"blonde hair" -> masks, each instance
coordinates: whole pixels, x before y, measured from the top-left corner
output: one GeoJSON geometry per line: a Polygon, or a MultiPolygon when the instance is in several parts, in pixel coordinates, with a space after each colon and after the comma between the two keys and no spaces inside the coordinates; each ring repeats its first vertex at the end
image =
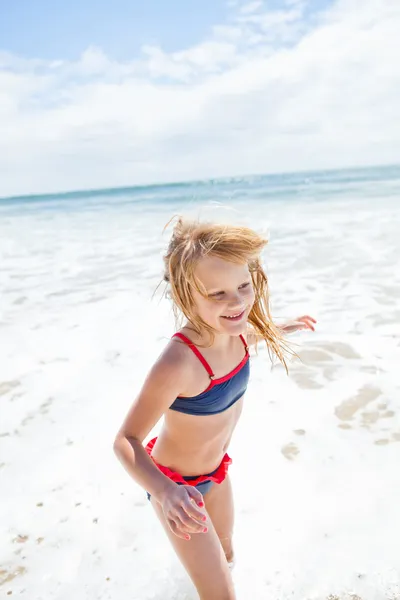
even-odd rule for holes
{"type": "MultiPolygon", "coordinates": [[[[214,338],[214,330],[196,314],[193,288],[205,296],[204,289],[195,275],[195,268],[200,259],[208,255],[214,256],[230,262],[248,265],[255,294],[255,301],[247,319],[257,337],[265,340],[269,352],[275,354],[288,371],[285,356],[287,352],[292,353],[271,317],[269,303],[268,277],[262,267],[260,256],[268,241],[249,228],[245,227],[188,221],[178,217],[164,259],[164,279],[169,285],[169,292],[172,299],[175,317],[184,315],[198,335],[205,331],[209,333],[212,342],[214,338]]],[[[166,227],[172,222],[171,218],[166,227]]]]}

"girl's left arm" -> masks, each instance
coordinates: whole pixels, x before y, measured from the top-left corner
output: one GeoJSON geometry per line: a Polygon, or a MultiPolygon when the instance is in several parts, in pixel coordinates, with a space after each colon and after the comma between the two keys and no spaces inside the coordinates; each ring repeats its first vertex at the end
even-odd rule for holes
{"type": "Polygon", "coordinates": [[[305,315],[277,326],[284,334],[294,333],[294,332],[306,329],[310,330],[315,331],[315,325],[317,321],[311,316],[305,315]]]}
{"type": "MultiPolygon", "coordinates": [[[[306,315],[297,318],[293,320],[287,322],[280,325],[274,325],[284,334],[288,334],[293,333],[297,331],[308,329],[312,331],[316,331],[314,326],[317,321],[311,316],[306,315]]],[[[249,346],[255,345],[257,341],[261,341],[263,338],[256,333],[253,329],[249,327],[247,333],[247,342],[249,346]]]]}

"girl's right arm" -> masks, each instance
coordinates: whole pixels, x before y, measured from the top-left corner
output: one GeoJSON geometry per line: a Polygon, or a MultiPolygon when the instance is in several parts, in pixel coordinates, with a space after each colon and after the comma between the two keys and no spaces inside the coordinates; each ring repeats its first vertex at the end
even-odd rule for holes
{"type": "Polygon", "coordinates": [[[179,486],[162,473],[154,463],[143,446],[143,441],[172,403],[188,386],[192,372],[188,354],[180,344],[171,343],[151,369],[138,396],[129,411],[114,441],[114,450],[121,463],[134,480],[152,496],[162,506],[171,527],[178,536],[188,538],[188,532],[195,533],[204,528],[204,513],[195,506],[202,503],[202,496],[194,486],[179,486]],[[187,532],[182,534],[180,530],[187,532]]]}

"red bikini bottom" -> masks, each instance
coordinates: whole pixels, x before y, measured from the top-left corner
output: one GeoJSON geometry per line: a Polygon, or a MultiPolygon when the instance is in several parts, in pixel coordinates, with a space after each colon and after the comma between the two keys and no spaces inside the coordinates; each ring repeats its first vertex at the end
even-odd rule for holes
{"type": "Polygon", "coordinates": [[[179,484],[196,486],[199,484],[206,482],[210,482],[219,484],[223,482],[227,475],[229,466],[232,464],[232,460],[226,452],[219,466],[211,473],[203,475],[184,477],[178,473],[164,466],[159,464],[152,458],[151,453],[157,438],[154,438],[147,444],[146,449],[147,452],[161,472],[162,472],[173,481],[179,484]]]}

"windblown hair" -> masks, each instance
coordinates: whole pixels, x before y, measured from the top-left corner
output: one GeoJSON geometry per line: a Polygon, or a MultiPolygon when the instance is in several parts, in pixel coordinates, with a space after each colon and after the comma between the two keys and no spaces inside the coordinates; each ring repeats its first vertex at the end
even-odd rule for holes
{"type": "Polygon", "coordinates": [[[235,263],[248,265],[255,294],[255,301],[248,317],[248,321],[257,339],[264,339],[271,356],[271,351],[281,361],[287,372],[286,353],[293,353],[285,342],[278,328],[273,322],[270,314],[268,280],[261,263],[260,254],[269,241],[251,229],[244,227],[188,221],[178,218],[164,258],[164,279],[169,285],[169,292],[173,302],[174,313],[177,320],[183,315],[197,334],[208,331],[212,343],[215,334],[214,330],[196,314],[193,292],[194,288],[205,297],[205,291],[200,281],[195,277],[195,269],[199,260],[206,256],[214,256],[235,263]]]}

